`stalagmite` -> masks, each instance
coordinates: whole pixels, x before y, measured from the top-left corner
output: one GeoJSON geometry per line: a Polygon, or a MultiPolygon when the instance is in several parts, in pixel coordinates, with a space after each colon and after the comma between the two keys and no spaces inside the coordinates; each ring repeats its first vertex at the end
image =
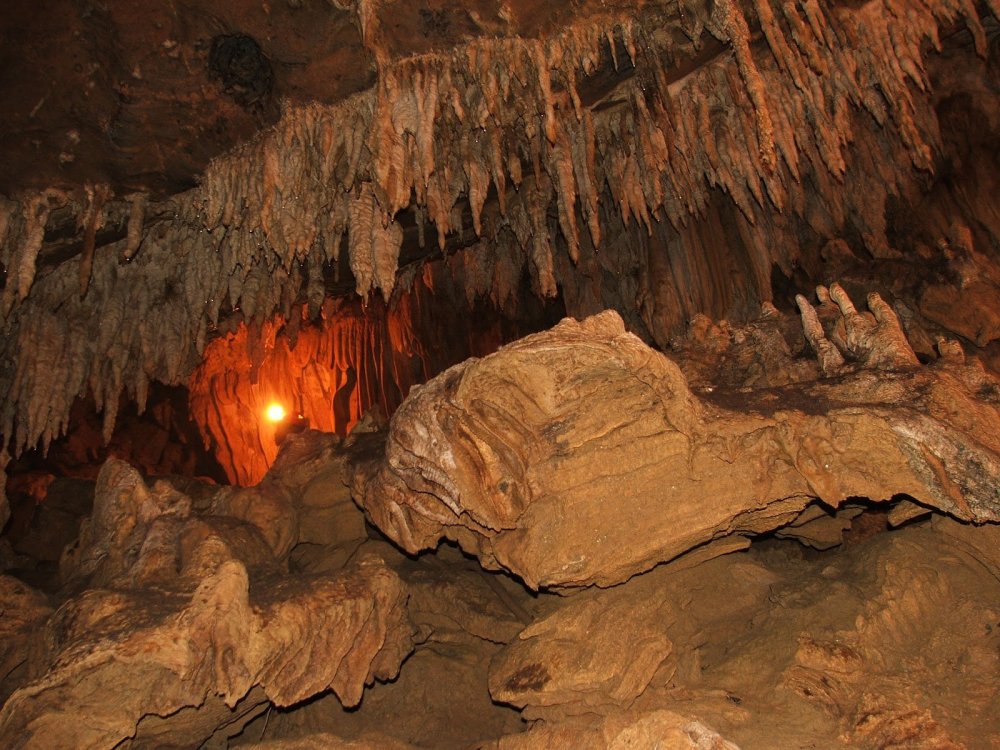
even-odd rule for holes
{"type": "Polygon", "coordinates": [[[173,3],[169,9],[71,2],[57,16],[15,8],[0,16],[15,84],[2,89],[0,204],[0,470],[0,748],[489,748],[493,750],[980,747],[1000,739],[1000,106],[997,88],[999,0],[683,0],[427,3],[375,0],[173,3]]]}

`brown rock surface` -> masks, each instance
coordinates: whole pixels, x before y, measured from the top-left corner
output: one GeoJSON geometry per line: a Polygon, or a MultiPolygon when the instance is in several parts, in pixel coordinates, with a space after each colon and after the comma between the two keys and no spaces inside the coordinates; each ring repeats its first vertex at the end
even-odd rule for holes
{"type": "Polygon", "coordinates": [[[528,626],[493,661],[490,668],[490,691],[495,701],[526,708],[525,718],[535,718],[541,709],[569,714],[591,712],[612,706],[628,707],[647,688],[654,676],[665,682],[671,678],[676,668],[669,628],[675,616],[669,600],[637,582],[605,591],[589,591],[573,597],[570,604],[528,626]]]}
{"type": "Polygon", "coordinates": [[[123,462],[112,459],[105,464],[97,480],[93,514],[83,522],[78,540],[64,551],[59,565],[64,586],[71,592],[84,587],[124,586],[129,587],[155,583],[179,585],[189,590],[197,586],[203,576],[225,561],[238,559],[246,568],[276,567],[279,563],[256,527],[237,519],[220,516],[196,516],[192,514],[190,499],[164,481],[157,481],[150,489],[135,469],[123,462]]]}
{"type": "Polygon", "coordinates": [[[441,538],[452,538],[489,567],[515,572],[532,588],[611,585],[725,534],[766,532],[791,522],[815,497],[833,507],[856,495],[883,501],[901,493],[968,521],[1000,521],[1000,462],[998,381],[975,363],[966,364],[960,352],[925,368],[919,365],[892,310],[876,295],[869,297],[870,313],[859,313],[839,286],[820,292],[832,316],[800,300],[806,337],[817,351],[825,380],[757,390],[710,388],[698,399],[677,365],[626,332],[619,316],[610,312],[579,322],[567,320],[547,332],[527,337],[483,359],[466,361],[416,389],[392,419],[384,461],[356,475],[355,494],[375,524],[411,553],[435,546],[441,538]]]}
{"type": "MultiPolygon", "coordinates": [[[[308,432],[290,438],[262,486],[189,498],[177,482],[148,484],[126,463],[109,460],[98,479],[93,514],[63,560],[63,602],[53,615],[42,597],[11,581],[8,594],[25,605],[23,618],[0,620],[12,637],[4,689],[13,693],[0,712],[0,743],[13,747],[321,747],[550,748],[661,747],[766,750],[777,747],[871,748],[984,746],[999,735],[1000,525],[963,523],[932,511],[926,495],[880,504],[852,496],[857,487],[923,487],[942,508],[944,495],[906,455],[904,438],[921,440],[940,462],[939,480],[954,478],[953,513],[976,519],[991,507],[980,482],[991,482],[989,418],[993,379],[951,346],[929,367],[902,360],[892,320],[862,317],[834,287],[813,315],[802,305],[813,346],[842,354],[823,380],[814,361],[797,368],[784,386],[740,387],[746,377],[769,383],[795,349],[780,344],[787,320],[766,316],[748,329],[712,323],[693,332],[706,345],[683,349],[681,361],[727,369],[727,385],[716,389],[702,375],[692,390],[671,361],[637,343],[610,317],[568,324],[499,353],[517,355],[507,368],[483,369],[507,388],[462,390],[462,374],[491,360],[469,362],[440,402],[441,433],[410,425],[411,446],[429,446],[444,435],[467,436],[482,457],[496,435],[447,411],[469,393],[481,416],[520,383],[539,414],[595,387],[602,394],[624,381],[635,404],[656,394],[658,408],[618,409],[628,440],[603,426],[608,410],[567,410],[529,446],[531,459],[547,458],[537,446],[571,444],[580,425],[599,437],[572,446],[599,467],[558,452],[522,487],[563,489],[527,496],[525,539],[549,539],[553,557],[569,531],[598,522],[597,533],[616,536],[618,569],[628,571],[645,545],[701,537],[686,553],[609,586],[534,593],[507,576],[487,571],[451,544],[414,558],[369,535],[358,508],[346,504],[347,482],[375,491],[383,439],[358,435],[349,440],[308,432]],[[702,502],[649,531],[641,514],[620,512],[628,498],[643,498],[643,485],[622,483],[603,515],[590,515],[568,478],[628,468],[645,429],[690,415],[691,467],[720,467],[720,454],[735,462],[724,477],[685,473],[669,478],[702,502]],[[786,452],[800,440],[797,464],[765,463],[771,486],[745,468],[758,443],[780,438],[786,452]],[[739,512],[702,489],[720,481],[762,501],[739,512]],[[561,371],[563,390],[552,386],[551,356],[579,351],[587,368],[561,371]],[[940,448],[950,434],[976,450],[954,457],[940,448]],[[807,462],[825,451],[839,472],[828,477],[807,462]],[[712,531],[705,518],[716,507],[730,515],[712,531]],[[841,442],[810,442],[823,428],[841,442]],[[766,436],[743,442],[751,425],[766,436]],[[618,453],[588,452],[616,442],[618,453]],[[785,497],[780,482],[799,490],[785,497]]],[[[472,450],[453,440],[452,465],[436,481],[461,481],[472,450]]],[[[465,547],[490,531],[480,524],[449,530],[465,547]]],[[[648,472],[676,459],[652,452],[648,472]]],[[[498,477],[512,453],[484,465],[498,477]]],[[[673,500],[647,497],[648,507],[670,510],[673,500]]],[[[389,457],[400,455],[399,434],[389,436],[389,457]]],[[[447,498],[483,499],[463,489],[447,498]]]]}
{"type": "Polygon", "coordinates": [[[487,747],[491,750],[657,750],[664,748],[671,750],[740,750],[736,745],[728,741],[700,721],[665,710],[645,712],[620,712],[603,717],[599,720],[576,720],[552,726],[543,724],[526,733],[503,738],[487,747]]]}
{"type": "MultiPolygon", "coordinates": [[[[85,522],[79,543],[64,555],[62,569],[69,598],[45,623],[41,635],[44,645],[29,665],[30,678],[10,697],[0,713],[0,742],[4,747],[105,748],[127,740],[137,747],[193,747],[214,736],[234,735],[267,705],[288,706],[329,690],[346,706],[358,705],[365,685],[394,677],[412,646],[404,583],[383,562],[369,556],[332,575],[281,575],[283,564],[253,521],[260,523],[261,509],[243,505],[249,522],[232,516],[196,515],[188,498],[163,481],[148,487],[132,467],[111,459],[99,475],[93,516],[85,522]]],[[[283,483],[280,469],[268,478],[271,491],[279,496],[306,483],[317,467],[302,459],[283,483]]],[[[326,447],[314,439],[312,446],[322,454],[326,447]]],[[[268,515],[279,505],[263,507],[268,515]]]]}
{"type": "Polygon", "coordinates": [[[15,551],[43,562],[57,562],[65,546],[75,540],[78,536],[82,519],[90,514],[93,498],[93,482],[63,478],[57,478],[47,483],[43,499],[22,495],[18,499],[18,511],[26,511],[27,518],[19,524],[16,519],[5,533],[10,540],[15,551]]]}
{"type": "Polygon", "coordinates": [[[107,748],[136,735],[137,725],[145,715],[169,716],[186,707],[208,706],[200,722],[187,717],[175,727],[168,720],[155,728],[155,740],[162,747],[194,746],[211,736],[218,724],[222,701],[232,710],[258,685],[255,702],[288,705],[330,689],[347,705],[357,705],[365,683],[393,676],[410,648],[410,631],[405,614],[405,592],[397,577],[380,566],[358,566],[334,577],[256,585],[252,594],[245,567],[229,560],[204,580],[191,596],[161,592],[93,589],[63,606],[45,627],[49,647],[44,674],[14,693],[0,714],[0,737],[8,748],[107,748]]]}
{"type": "Polygon", "coordinates": [[[576,0],[566,3],[531,0],[172,0],[166,3],[6,0],[0,13],[0,461],[10,479],[0,505],[0,747],[220,750],[262,743],[273,748],[716,748],[720,750],[1000,750],[1000,122],[1000,0],[576,0]],[[58,477],[96,478],[97,500],[61,494],[58,477]],[[242,487],[146,478],[166,473],[210,477],[242,487]],[[577,321],[491,352],[567,316],[577,321]],[[269,402],[283,403],[290,421],[262,419],[269,402]],[[389,431],[372,416],[399,409],[389,431]]]}
{"type": "Polygon", "coordinates": [[[245,731],[248,736],[257,738],[262,732],[275,739],[323,733],[345,740],[361,741],[371,732],[419,747],[472,748],[490,739],[522,730],[524,724],[516,711],[492,702],[487,681],[489,665],[504,643],[515,637],[540,607],[522,587],[500,579],[449,547],[414,561],[383,545],[366,544],[358,554],[382,557],[401,576],[410,594],[406,607],[415,629],[416,646],[395,680],[369,690],[357,710],[346,711],[333,697],[322,697],[290,712],[274,713],[267,722],[260,718],[245,731]]]}
{"type": "MultiPolygon", "coordinates": [[[[567,597],[558,612],[571,621],[575,610],[614,593],[616,602],[631,601],[638,611],[654,603],[672,615],[659,623],[659,636],[671,638],[677,670],[661,674],[623,708],[607,704],[580,715],[546,703],[555,690],[522,689],[527,714],[544,718],[528,734],[500,740],[498,747],[606,747],[611,739],[594,724],[665,710],[697,719],[743,749],[787,747],[868,748],[991,748],[1000,736],[1000,689],[997,685],[1000,593],[997,576],[997,526],[978,528],[938,516],[934,521],[875,536],[820,555],[777,541],[679,571],[665,565],[606,592],[590,591],[567,597]]],[[[515,640],[493,663],[491,681],[515,658],[545,668],[562,686],[575,681],[609,696],[614,687],[594,679],[596,664],[622,680],[630,668],[619,652],[629,647],[605,642],[583,629],[548,629],[529,650],[515,640]]],[[[637,618],[615,620],[627,632],[637,618]]]]}
{"type": "Polygon", "coordinates": [[[328,733],[312,734],[296,739],[276,740],[247,745],[248,750],[414,750],[414,745],[398,741],[384,735],[374,734],[367,734],[355,740],[346,740],[328,733]]]}
{"type": "Polygon", "coordinates": [[[994,747],[1000,737],[1000,687],[996,681],[1000,660],[1000,587],[997,582],[997,556],[998,526],[967,526],[939,516],[932,522],[877,536],[829,556],[799,561],[776,548],[761,558],[775,577],[769,588],[767,603],[748,621],[711,632],[700,654],[700,671],[686,702],[693,711],[745,748],[809,746],[864,748],[994,747]],[[711,702],[704,688],[721,689],[729,700],[711,702]]]}
{"type": "Polygon", "coordinates": [[[28,662],[36,646],[38,629],[52,613],[52,607],[46,597],[15,578],[0,574],[0,705],[4,702],[14,690],[26,681],[28,674],[28,662]]]}

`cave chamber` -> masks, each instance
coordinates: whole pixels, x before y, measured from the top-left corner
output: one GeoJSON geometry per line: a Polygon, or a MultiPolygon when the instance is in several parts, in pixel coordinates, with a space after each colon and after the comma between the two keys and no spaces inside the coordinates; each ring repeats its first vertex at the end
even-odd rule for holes
{"type": "Polygon", "coordinates": [[[147,3],[15,2],[0,15],[0,265],[0,466],[0,746],[14,748],[994,748],[1000,745],[1000,7],[997,0],[580,0],[576,3],[302,0],[147,3]]]}

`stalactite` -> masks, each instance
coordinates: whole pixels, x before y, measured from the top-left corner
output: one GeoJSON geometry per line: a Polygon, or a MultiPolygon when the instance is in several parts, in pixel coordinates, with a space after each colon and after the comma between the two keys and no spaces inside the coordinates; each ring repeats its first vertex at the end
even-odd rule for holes
{"type": "Polygon", "coordinates": [[[8,268],[14,267],[16,271],[16,284],[9,279],[3,296],[4,317],[9,316],[15,301],[22,302],[27,297],[35,278],[36,260],[44,239],[45,226],[52,208],[63,205],[67,202],[68,197],[62,190],[48,189],[22,199],[21,211],[23,226],[21,241],[16,253],[9,253],[10,262],[8,268]]]}
{"type": "Polygon", "coordinates": [[[130,208],[125,248],[123,252],[123,258],[130,261],[135,255],[142,241],[142,236],[148,197],[146,193],[133,193],[128,198],[131,208],[130,208]]]}
{"type": "Polygon", "coordinates": [[[80,295],[85,296],[89,287],[96,240],[96,234],[100,226],[104,205],[111,195],[111,188],[106,185],[86,185],[85,190],[87,200],[83,217],[84,223],[83,246],[80,267],[80,295]]]}
{"type": "Polygon", "coordinates": [[[24,213],[26,220],[26,228],[24,244],[21,249],[17,274],[17,293],[19,301],[23,301],[30,289],[33,282],[36,268],[36,258],[42,244],[45,226],[49,213],[49,207],[47,197],[43,194],[30,200],[24,207],[24,213]]]}
{"type": "Polygon", "coordinates": [[[776,167],[774,136],[765,86],[752,55],[750,45],[750,33],[745,17],[733,0],[721,0],[713,5],[713,14],[718,16],[712,19],[719,25],[720,37],[732,44],[740,73],[752,101],[757,120],[758,147],[765,168],[770,172],[776,167]]]}
{"type": "MultiPolygon", "coordinates": [[[[374,302],[364,309],[359,303],[331,303],[322,319],[303,325],[303,310],[297,307],[289,318],[278,317],[254,326],[241,325],[236,331],[211,341],[189,382],[192,415],[232,482],[249,485],[258,481],[277,455],[276,425],[262,418],[271,401],[282,404],[293,415],[301,414],[311,428],[345,435],[368,410],[376,406],[390,415],[413,386],[465,357],[491,352],[506,340],[502,333],[476,332],[469,311],[474,301],[465,299],[465,286],[460,282],[450,294],[433,283],[433,277],[443,278],[445,263],[426,264],[424,276],[414,276],[407,290],[398,290],[389,304],[374,302]],[[291,327],[298,327],[294,342],[288,334],[291,327]]],[[[457,254],[449,262],[466,262],[465,254],[457,254]]],[[[481,292],[487,293],[490,279],[483,277],[481,292]]],[[[508,338],[526,329],[513,326],[508,338]]]]}

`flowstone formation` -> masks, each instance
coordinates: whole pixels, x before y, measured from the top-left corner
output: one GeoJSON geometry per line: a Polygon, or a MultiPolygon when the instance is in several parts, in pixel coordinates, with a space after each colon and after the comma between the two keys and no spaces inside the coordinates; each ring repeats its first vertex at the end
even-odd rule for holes
{"type": "Polygon", "coordinates": [[[391,415],[412,387],[469,356],[483,356],[506,342],[543,327],[546,320],[557,321],[553,308],[530,300],[520,303],[521,314],[506,316],[484,304],[457,311],[449,300],[465,297],[460,274],[446,262],[428,262],[411,282],[410,292],[399,296],[388,309],[377,299],[367,308],[355,302],[330,299],[323,303],[320,321],[310,319],[307,308],[294,308],[289,319],[279,317],[255,327],[243,325],[206,345],[204,358],[189,380],[191,413],[230,481],[244,486],[258,483],[277,456],[276,425],[258,419],[270,403],[285,404],[314,429],[345,435],[373,408],[391,415]]]}
{"type": "Polygon", "coordinates": [[[0,383],[0,465],[12,479],[0,491],[0,748],[74,749],[311,748],[570,750],[611,748],[945,750],[1000,746],[1000,0],[626,0],[415,2],[411,0],[210,0],[165,5],[57,0],[44,11],[17,0],[0,17],[5,76],[0,99],[0,383]],[[292,417],[279,425],[262,418],[272,400],[292,417]]]}
{"type": "Polygon", "coordinates": [[[25,589],[5,578],[4,605],[32,615],[35,631],[20,629],[9,635],[27,660],[27,674],[14,682],[8,654],[4,672],[6,702],[0,712],[1,744],[11,748],[111,748],[127,741],[137,747],[197,747],[217,734],[224,740],[269,706],[288,706],[328,689],[347,707],[359,704],[364,684],[394,676],[412,647],[412,629],[406,614],[407,594],[398,576],[377,560],[359,560],[330,575],[288,576],[287,557],[298,536],[300,516],[308,523],[309,513],[290,498],[304,495],[331,448],[317,442],[308,461],[302,454],[294,472],[285,472],[283,482],[273,477],[242,498],[222,490],[203,508],[162,480],[149,488],[132,467],[109,459],[98,479],[93,513],[60,561],[61,606],[46,619],[44,610],[24,608],[25,589]]]}

